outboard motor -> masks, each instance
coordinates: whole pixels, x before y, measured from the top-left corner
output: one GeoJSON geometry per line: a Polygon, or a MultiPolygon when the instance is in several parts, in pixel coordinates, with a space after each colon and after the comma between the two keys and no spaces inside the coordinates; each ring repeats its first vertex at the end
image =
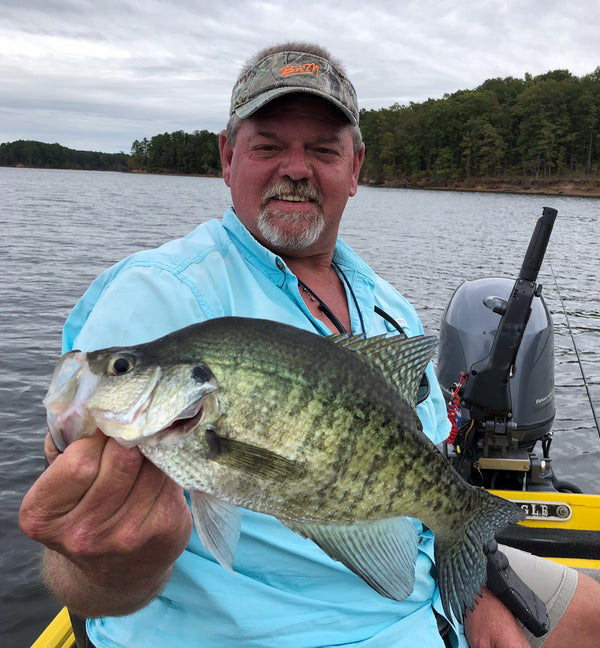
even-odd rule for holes
{"type": "Polygon", "coordinates": [[[457,288],[447,307],[441,323],[437,367],[438,380],[448,401],[453,430],[445,448],[448,458],[466,480],[488,488],[504,488],[522,490],[550,490],[553,478],[549,453],[554,415],[554,349],[552,320],[536,280],[557,213],[554,209],[544,208],[542,217],[538,221],[517,280],[490,278],[467,281],[457,288]],[[541,456],[536,455],[535,446],[540,440],[542,448],[541,456]]]}

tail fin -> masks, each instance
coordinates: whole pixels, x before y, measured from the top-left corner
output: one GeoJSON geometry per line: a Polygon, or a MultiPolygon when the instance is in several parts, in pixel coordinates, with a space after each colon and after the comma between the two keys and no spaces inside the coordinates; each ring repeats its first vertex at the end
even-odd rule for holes
{"type": "Polygon", "coordinates": [[[524,512],[512,502],[495,496],[482,489],[478,488],[472,493],[479,502],[476,506],[476,515],[469,520],[460,537],[448,538],[436,537],[435,556],[440,593],[444,612],[450,619],[450,612],[461,623],[466,609],[472,610],[476,596],[481,596],[481,588],[487,580],[487,557],[484,552],[484,546],[501,530],[510,523],[515,523],[524,518],[524,512]]]}

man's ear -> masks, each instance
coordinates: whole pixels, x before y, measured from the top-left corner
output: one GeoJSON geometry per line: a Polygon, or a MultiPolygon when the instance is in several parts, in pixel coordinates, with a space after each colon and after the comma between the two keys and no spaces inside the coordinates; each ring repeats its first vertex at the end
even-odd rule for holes
{"type": "Polygon", "coordinates": [[[223,178],[227,186],[230,186],[230,174],[233,151],[227,140],[226,130],[222,130],[219,136],[219,146],[221,161],[223,176],[223,178]]]}
{"type": "Polygon", "coordinates": [[[353,176],[351,190],[349,195],[353,197],[356,193],[358,188],[358,180],[361,167],[364,160],[365,150],[365,145],[363,142],[359,151],[354,154],[353,165],[353,176]]]}

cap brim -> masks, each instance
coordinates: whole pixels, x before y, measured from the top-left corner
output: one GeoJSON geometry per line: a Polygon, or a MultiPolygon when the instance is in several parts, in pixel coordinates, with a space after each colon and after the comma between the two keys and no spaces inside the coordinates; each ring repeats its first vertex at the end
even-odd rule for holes
{"type": "Polygon", "coordinates": [[[262,93],[255,98],[251,99],[234,110],[235,114],[241,119],[249,117],[267,104],[279,97],[288,94],[297,93],[310,94],[318,96],[324,99],[338,108],[348,119],[354,125],[358,124],[356,117],[346,106],[328,94],[315,89],[304,86],[283,86],[281,87],[272,89],[262,93]]]}

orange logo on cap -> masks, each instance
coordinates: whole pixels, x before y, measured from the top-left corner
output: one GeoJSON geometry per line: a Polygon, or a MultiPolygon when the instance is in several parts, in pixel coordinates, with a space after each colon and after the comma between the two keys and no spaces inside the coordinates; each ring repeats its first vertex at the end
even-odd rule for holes
{"type": "Polygon", "coordinates": [[[313,62],[300,65],[290,65],[280,68],[282,78],[283,77],[298,75],[305,75],[307,74],[317,76],[319,75],[319,67],[316,63],[313,62]]]}

